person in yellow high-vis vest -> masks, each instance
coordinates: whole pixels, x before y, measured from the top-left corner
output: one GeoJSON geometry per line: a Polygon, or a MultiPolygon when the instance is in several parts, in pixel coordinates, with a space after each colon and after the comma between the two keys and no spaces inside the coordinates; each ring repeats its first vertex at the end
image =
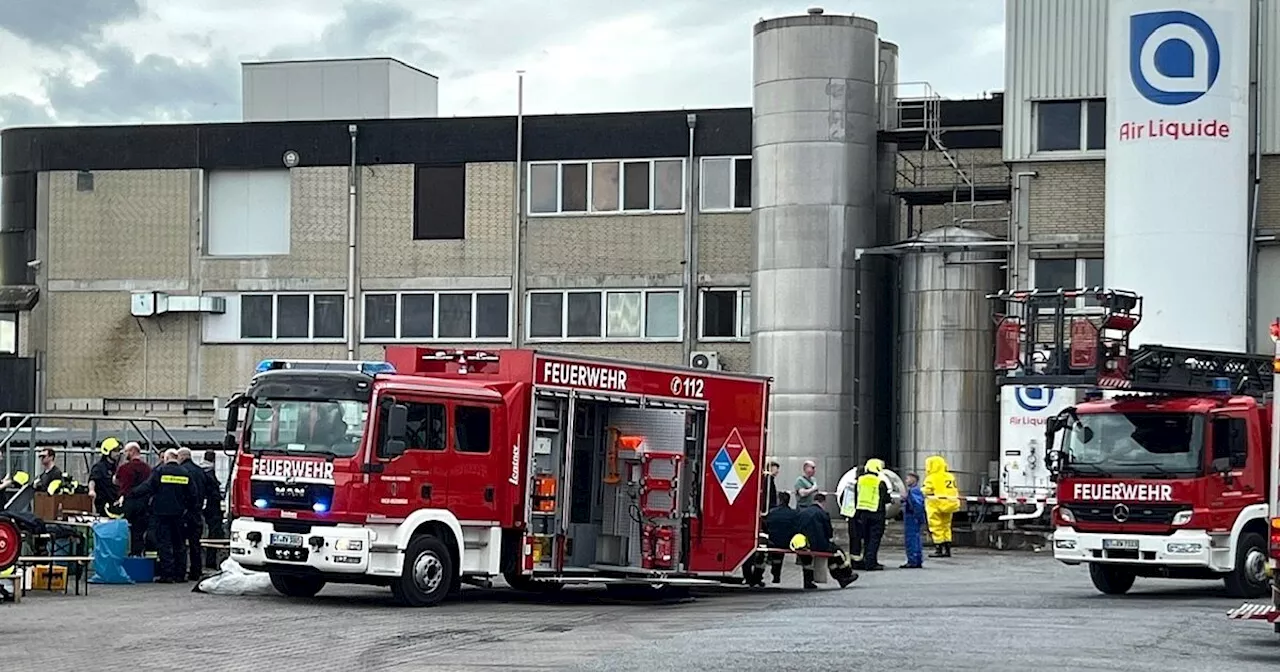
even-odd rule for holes
{"type": "Polygon", "coordinates": [[[960,496],[954,475],[949,471],[946,460],[940,454],[927,457],[925,463],[925,476],[922,489],[925,496],[926,519],[935,548],[934,557],[951,557],[952,529],[952,516],[960,507],[960,496]]]}
{"type": "Polygon", "coordinates": [[[885,467],[884,462],[876,457],[867,461],[861,474],[855,482],[853,495],[854,517],[862,551],[862,568],[868,571],[877,571],[885,569],[878,561],[878,553],[885,529],[886,517],[886,506],[891,498],[887,484],[881,478],[881,473],[885,467]]]}

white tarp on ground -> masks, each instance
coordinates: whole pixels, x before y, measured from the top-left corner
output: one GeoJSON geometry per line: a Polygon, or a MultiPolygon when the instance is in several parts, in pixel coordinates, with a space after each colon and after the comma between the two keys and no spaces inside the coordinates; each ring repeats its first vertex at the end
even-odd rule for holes
{"type": "Polygon", "coordinates": [[[221,571],[202,580],[195,587],[192,592],[198,592],[217,595],[231,595],[235,596],[250,595],[275,595],[268,573],[251,571],[245,569],[233,560],[227,559],[220,566],[221,571]]]}

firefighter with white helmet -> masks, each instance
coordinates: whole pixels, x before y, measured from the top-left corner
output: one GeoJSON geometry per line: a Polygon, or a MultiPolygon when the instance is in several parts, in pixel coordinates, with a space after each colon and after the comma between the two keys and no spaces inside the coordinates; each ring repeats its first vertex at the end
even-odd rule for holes
{"type": "Polygon", "coordinates": [[[107,437],[100,442],[99,449],[101,456],[98,462],[93,465],[89,477],[89,494],[94,500],[95,509],[99,515],[108,516],[108,505],[114,505],[119,498],[118,488],[114,482],[114,478],[123,446],[119,439],[115,437],[107,437]]]}

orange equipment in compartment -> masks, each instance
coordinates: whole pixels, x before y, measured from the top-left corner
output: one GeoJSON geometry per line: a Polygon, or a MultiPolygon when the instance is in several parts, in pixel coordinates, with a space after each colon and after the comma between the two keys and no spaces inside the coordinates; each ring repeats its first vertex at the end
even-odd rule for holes
{"type": "Polygon", "coordinates": [[[546,513],[554,512],[556,507],[557,483],[555,476],[550,474],[537,474],[534,479],[533,509],[537,512],[546,513]]]}
{"type": "Polygon", "coordinates": [[[608,439],[606,449],[605,472],[603,483],[607,485],[617,485],[622,481],[619,467],[619,452],[623,450],[634,452],[640,452],[645,442],[644,436],[633,436],[623,435],[619,429],[611,426],[608,430],[608,439]]]}

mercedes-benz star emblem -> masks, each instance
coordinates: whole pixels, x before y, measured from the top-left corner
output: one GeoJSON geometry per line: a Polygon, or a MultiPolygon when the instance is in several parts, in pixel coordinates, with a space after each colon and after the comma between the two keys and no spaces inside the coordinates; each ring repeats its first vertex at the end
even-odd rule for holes
{"type": "Polygon", "coordinates": [[[1128,520],[1130,513],[1129,507],[1123,503],[1119,503],[1113,507],[1112,514],[1114,520],[1119,523],[1123,523],[1128,520]]]}

